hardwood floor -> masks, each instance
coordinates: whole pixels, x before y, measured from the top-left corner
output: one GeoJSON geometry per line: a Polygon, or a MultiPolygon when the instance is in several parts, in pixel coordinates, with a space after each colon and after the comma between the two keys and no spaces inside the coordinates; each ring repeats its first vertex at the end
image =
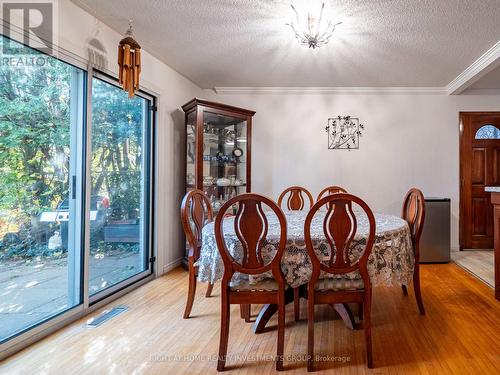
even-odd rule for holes
{"type": "MultiPolygon", "coordinates": [[[[363,330],[352,331],[346,328],[329,306],[318,306],[316,312],[316,354],[331,358],[315,365],[319,373],[326,373],[326,369],[335,369],[337,374],[405,374],[410,373],[433,374],[499,374],[500,368],[500,303],[495,300],[491,289],[454,264],[421,265],[422,290],[427,316],[419,315],[411,287],[407,297],[403,296],[400,287],[374,289],[373,322],[373,338],[374,370],[366,369],[363,330]]],[[[200,285],[190,319],[182,319],[187,289],[187,274],[179,269],[153,281],[112,303],[107,308],[121,303],[131,308],[98,328],[84,328],[85,319],[76,322],[1,363],[0,374],[180,374],[215,373],[219,334],[220,292],[216,284],[211,298],[204,298],[206,285],[200,285]]],[[[276,349],[276,316],[271,321],[273,329],[257,335],[252,332],[250,324],[240,319],[239,306],[232,306],[227,368],[230,374],[265,374],[274,372],[274,362],[265,359],[274,356],[276,349]]],[[[307,345],[307,321],[294,322],[292,303],[287,308],[285,339],[285,370],[292,374],[305,372],[307,345]]],[[[302,302],[301,316],[306,317],[306,303],[302,302]]],[[[257,306],[253,306],[252,313],[257,313],[257,306]]]]}

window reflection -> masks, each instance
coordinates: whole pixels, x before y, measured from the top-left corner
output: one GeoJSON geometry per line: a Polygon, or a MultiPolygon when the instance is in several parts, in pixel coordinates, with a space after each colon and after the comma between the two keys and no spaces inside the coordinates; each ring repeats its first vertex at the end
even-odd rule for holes
{"type": "Polygon", "coordinates": [[[145,172],[147,172],[144,146],[148,111],[150,106],[148,100],[139,96],[129,99],[127,93],[116,86],[95,77],[92,84],[92,119],[91,196],[95,205],[89,210],[96,211],[94,223],[91,227],[90,244],[89,290],[92,295],[146,270],[148,266],[147,261],[147,244],[143,241],[147,223],[145,209],[146,189],[145,172]]]}

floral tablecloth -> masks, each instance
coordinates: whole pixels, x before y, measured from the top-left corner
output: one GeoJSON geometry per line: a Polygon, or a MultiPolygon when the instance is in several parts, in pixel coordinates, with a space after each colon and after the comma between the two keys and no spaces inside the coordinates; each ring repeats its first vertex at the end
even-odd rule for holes
{"type": "MultiPolygon", "coordinates": [[[[398,217],[384,214],[375,214],[376,224],[376,237],[368,265],[370,277],[373,285],[407,285],[413,276],[414,258],[409,227],[407,222],[398,217]]],[[[307,212],[299,211],[285,211],[287,222],[287,244],[281,263],[281,267],[288,284],[294,287],[307,283],[312,273],[312,267],[307,252],[304,239],[304,223],[307,212]]],[[[209,223],[203,228],[201,253],[197,263],[198,269],[198,280],[204,282],[215,282],[221,279],[223,275],[223,263],[217,248],[214,231],[214,223],[209,223]]],[[[362,212],[356,212],[357,230],[353,241],[348,253],[352,261],[359,258],[360,253],[364,248],[368,231],[368,221],[366,215],[362,212]]],[[[330,254],[330,247],[325,238],[322,229],[324,213],[318,212],[312,222],[311,233],[315,250],[318,256],[323,259],[330,254]]],[[[275,253],[279,237],[279,224],[276,216],[270,215],[268,219],[269,226],[268,233],[262,252],[265,263],[270,260],[275,253]]],[[[241,259],[242,251],[241,245],[234,231],[234,218],[227,218],[224,222],[224,234],[229,252],[237,259],[241,259]]],[[[349,278],[360,277],[350,273],[349,278]]],[[[258,277],[253,279],[258,282],[258,277]]]]}

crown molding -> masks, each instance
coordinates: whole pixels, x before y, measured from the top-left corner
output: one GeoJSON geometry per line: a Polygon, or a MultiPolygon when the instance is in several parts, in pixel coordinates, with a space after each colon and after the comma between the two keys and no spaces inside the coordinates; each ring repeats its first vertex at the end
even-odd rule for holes
{"type": "Polygon", "coordinates": [[[214,87],[214,92],[218,94],[230,95],[267,94],[361,94],[368,95],[372,94],[395,95],[402,95],[406,94],[415,95],[446,95],[447,91],[445,87],[214,87]]]}
{"type": "Polygon", "coordinates": [[[460,94],[472,84],[491,71],[500,65],[500,41],[499,41],[494,45],[475,61],[458,76],[448,84],[446,88],[448,95],[456,95],[460,94]]]}
{"type": "Polygon", "coordinates": [[[500,95],[500,89],[479,88],[478,89],[472,88],[463,90],[460,95],[464,96],[469,95],[500,95]]]}

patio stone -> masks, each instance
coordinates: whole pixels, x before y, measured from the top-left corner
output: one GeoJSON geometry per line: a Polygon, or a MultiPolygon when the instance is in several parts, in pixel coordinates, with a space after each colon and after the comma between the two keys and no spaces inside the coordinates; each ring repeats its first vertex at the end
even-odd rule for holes
{"type": "MultiPolygon", "coordinates": [[[[46,259],[29,262],[23,261],[3,261],[0,265],[0,340],[5,338],[26,327],[33,325],[67,309],[68,305],[68,270],[66,257],[54,260],[46,259]]],[[[117,253],[97,259],[91,257],[90,266],[90,292],[94,293],[119,282],[141,271],[142,260],[139,253],[117,253]]]]}

